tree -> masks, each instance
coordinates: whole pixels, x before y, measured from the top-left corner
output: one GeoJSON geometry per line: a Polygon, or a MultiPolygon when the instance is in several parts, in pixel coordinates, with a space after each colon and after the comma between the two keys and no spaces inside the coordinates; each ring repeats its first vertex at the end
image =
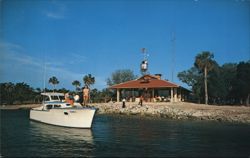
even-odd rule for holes
{"type": "Polygon", "coordinates": [[[207,51],[205,51],[201,53],[196,56],[194,65],[201,71],[204,75],[204,81],[205,97],[205,104],[208,104],[208,95],[207,76],[208,72],[212,70],[213,68],[213,64],[214,66],[215,61],[213,60],[214,56],[213,54],[207,51]]]}
{"type": "MultiPolygon", "coordinates": [[[[21,104],[23,103],[27,104],[28,103],[36,103],[41,102],[43,98],[42,97],[40,94],[42,90],[39,88],[34,89],[27,84],[23,82],[14,84],[10,82],[6,83],[0,83],[0,104],[3,105],[21,104]]],[[[69,91],[64,88],[60,89],[57,91],[64,93],[69,91]]],[[[51,93],[51,90],[46,89],[45,91],[48,92],[50,91],[51,93]]]]}
{"type": "Polygon", "coordinates": [[[200,75],[197,68],[196,67],[192,67],[192,68],[186,71],[181,71],[183,72],[178,73],[178,75],[177,75],[180,80],[185,83],[189,86],[193,87],[197,82],[197,79],[200,78],[200,75]]]}
{"type": "Polygon", "coordinates": [[[93,84],[95,83],[95,77],[91,77],[93,76],[90,74],[86,75],[83,77],[83,80],[84,84],[88,86],[89,87],[93,84]]]}
{"type": "Polygon", "coordinates": [[[198,100],[199,104],[200,103],[201,97],[201,91],[203,88],[201,83],[202,81],[202,76],[199,72],[199,70],[195,67],[190,68],[189,70],[180,72],[179,74],[178,72],[178,78],[183,82],[187,84],[187,85],[192,87],[192,91],[194,92],[194,98],[192,99],[198,100]]]}
{"type": "Polygon", "coordinates": [[[11,104],[9,105],[13,104],[14,100],[13,101],[13,97],[15,86],[13,83],[9,82],[7,83],[1,83],[0,86],[0,102],[1,106],[3,104],[11,104]]]}
{"type": "Polygon", "coordinates": [[[104,89],[101,91],[100,91],[95,88],[96,89],[93,89],[90,93],[90,95],[92,99],[92,101],[98,103],[96,102],[102,103],[100,102],[105,102],[105,103],[112,100],[111,97],[112,99],[112,94],[110,90],[108,89],[104,89]]]}
{"type": "Polygon", "coordinates": [[[204,79],[207,78],[207,90],[209,98],[208,102],[215,104],[242,104],[249,105],[250,95],[250,61],[246,62],[240,62],[239,64],[233,63],[226,63],[220,67],[215,61],[211,59],[210,67],[207,70],[207,77],[205,77],[205,70],[198,67],[198,60],[195,64],[196,66],[191,68],[188,70],[178,73],[178,78],[183,82],[192,87],[194,99],[205,101],[205,88],[204,79]]]}
{"type": "Polygon", "coordinates": [[[214,64],[213,68],[209,73],[209,77],[207,81],[208,83],[208,88],[209,102],[215,104],[223,104],[226,99],[227,95],[227,91],[225,82],[225,78],[223,76],[223,70],[219,65],[215,64],[214,64]]]}
{"type": "Polygon", "coordinates": [[[236,94],[236,96],[240,101],[241,105],[242,104],[244,100],[245,104],[245,105],[249,105],[250,93],[250,61],[246,62],[241,62],[237,65],[237,69],[236,78],[234,82],[233,87],[234,94],[236,94]]]}
{"type": "Polygon", "coordinates": [[[116,70],[116,71],[112,73],[111,77],[107,79],[107,85],[110,86],[121,83],[132,80],[136,79],[137,77],[138,76],[134,75],[133,71],[128,69],[125,69],[121,70],[116,70]]]}
{"type": "Polygon", "coordinates": [[[34,100],[35,96],[35,94],[34,89],[27,84],[23,82],[21,83],[17,83],[15,87],[15,94],[16,92],[15,96],[17,97],[16,100],[20,101],[22,103],[25,101],[30,101],[34,100]]]}
{"type": "Polygon", "coordinates": [[[54,88],[53,91],[54,92],[55,87],[58,83],[59,85],[59,83],[58,79],[54,76],[49,79],[49,83],[52,84],[54,88]]]}
{"type": "Polygon", "coordinates": [[[223,83],[220,83],[224,86],[222,87],[216,87],[216,90],[218,90],[222,93],[219,95],[224,97],[223,99],[225,104],[235,104],[235,94],[233,92],[233,85],[234,81],[236,78],[237,68],[237,64],[233,63],[225,63],[227,64],[223,64],[220,68],[219,76],[219,80],[223,83]]]}
{"type": "Polygon", "coordinates": [[[72,82],[72,85],[76,87],[76,91],[79,91],[80,88],[78,88],[82,85],[81,84],[78,80],[76,80],[72,82]]]}

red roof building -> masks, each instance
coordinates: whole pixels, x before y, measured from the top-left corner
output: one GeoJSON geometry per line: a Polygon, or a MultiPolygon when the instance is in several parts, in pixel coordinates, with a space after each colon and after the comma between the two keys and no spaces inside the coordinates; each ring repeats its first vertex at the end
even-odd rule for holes
{"type": "Polygon", "coordinates": [[[155,74],[157,75],[145,75],[137,79],[118,84],[108,87],[111,89],[115,89],[117,93],[117,99],[118,103],[121,99],[125,99],[128,101],[136,101],[141,97],[143,97],[145,101],[151,101],[149,102],[160,101],[172,101],[170,102],[184,101],[190,91],[174,83],[170,82],[166,80],[162,80],[160,74],[155,74]]]}

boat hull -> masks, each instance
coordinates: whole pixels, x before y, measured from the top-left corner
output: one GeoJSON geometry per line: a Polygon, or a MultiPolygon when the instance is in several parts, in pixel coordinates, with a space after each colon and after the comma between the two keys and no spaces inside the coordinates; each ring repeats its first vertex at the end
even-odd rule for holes
{"type": "Polygon", "coordinates": [[[55,109],[45,110],[35,109],[35,108],[30,110],[30,119],[36,121],[48,124],[59,126],[77,128],[91,128],[93,119],[95,114],[96,109],[92,108],[73,108],[55,109]]]}

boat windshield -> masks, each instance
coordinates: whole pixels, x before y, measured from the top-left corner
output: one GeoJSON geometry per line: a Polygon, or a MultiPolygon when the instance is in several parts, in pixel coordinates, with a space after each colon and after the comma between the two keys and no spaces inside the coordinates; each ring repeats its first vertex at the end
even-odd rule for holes
{"type": "Polygon", "coordinates": [[[63,96],[59,96],[59,98],[61,101],[65,100],[65,97],[63,96]]]}
{"type": "Polygon", "coordinates": [[[50,98],[47,96],[43,96],[43,100],[46,101],[50,101],[50,98]]]}
{"type": "Polygon", "coordinates": [[[58,96],[51,96],[52,101],[53,100],[57,100],[60,101],[60,97],[58,96]]]}

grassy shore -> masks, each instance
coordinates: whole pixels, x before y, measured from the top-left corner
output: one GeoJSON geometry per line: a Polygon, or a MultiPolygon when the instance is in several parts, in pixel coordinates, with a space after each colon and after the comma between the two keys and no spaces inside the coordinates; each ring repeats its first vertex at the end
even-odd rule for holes
{"type": "MultiPolygon", "coordinates": [[[[173,103],[143,103],[143,106],[138,105],[138,103],[132,103],[126,102],[126,107],[122,109],[122,103],[94,103],[90,105],[95,107],[99,110],[96,112],[103,114],[115,114],[134,115],[147,116],[160,117],[176,119],[187,119],[210,120],[214,120],[218,121],[229,122],[250,123],[250,107],[242,106],[225,106],[227,105],[221,106],[209,105],[189,103],[185,102],[173,103]]],[[[11,105],[1,106],[0,109],[27,109],[40,106],[39,104],[30,104],[28,105],[11,105]]]]}

